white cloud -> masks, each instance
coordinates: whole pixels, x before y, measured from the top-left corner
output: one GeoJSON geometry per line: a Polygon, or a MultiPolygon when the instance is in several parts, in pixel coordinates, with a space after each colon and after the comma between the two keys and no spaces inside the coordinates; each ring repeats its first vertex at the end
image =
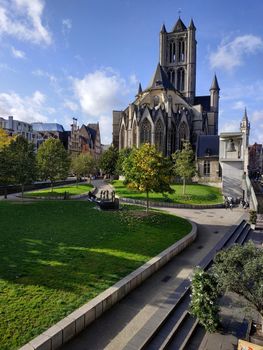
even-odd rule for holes
{"type": "Polygon", "coordinates": [[[35,91],[31,96],[21,96],[15,92],[7,93],[0,93],[0,116],[5,117],[11,115],[16,119],[27,122],[46,122],[48,119],[45,114],[50,112],[47,109],[44,104],[46,100],[45,95],[39,91],[35,91]]]}
{"type": "Polygon", "coordinates": [[[42,16],[45,4],[44,0],[2,0],[0,3],[0,35],[7,35],[12,36],[20,40],[28,41],[37,44],[43,44],[50,45],[52,41],[52,37],[51,34],[46,27],[45,28],[42,22],[42,16]]]}
{"type": "Polygon", "coordinates": [[[74,112],[76,112],[78,110],[78,106],[75,102],[68,100],[67,99],[64,103],[64,107],[74,112]]]}
{"type": "Polygon", "coordinates": [[[33,70],[32,74],[39,77],[43,77],[47,78],[50,82],[52,84],[57,82],[57,78],[53,75],[40,69],[38,69],[34,71],[33,70]]]}
{"type": "Polygon", "coordinates": [[[25,56],[25,52],[22,51],[14,48],[15,47],[11,47],[11,52],[14,57],[20,59],[25,59],[26,55],[25,56]]]}
{"type": "Polygon", "coordinates": [[[71,20],[67,18],[68,19],[63,19],[62,22],[62,33],[65,35],[71,31],[72,27],[72,22],[71,20]]]}
{"type": "Polygon", "coordinates": [[[225,122],[220,126],[220,131],[219,129],[220,134],[222,132],[232,132],[239,131],[239,125],[240,121],[234,120],[233,121],[229,121],[225,122]]]}
{"type": "Polygon", "coordinates": [[[261,38],[255,35],[247,34],[248,35],[239,36],[229,42],[224,39],[218,47],[216,52],[211,53],[209,58],[211,67],[212,69],[219,68],[224,69],[230,71],[239,66],[243,64],[244,56],[255,53],[258,51],[263,49],[263,42],[261,38]]]}
{"type": "Polygon", "coordinates": [[[241,100],[237,101],[236,101],[233,106],[232,109],[237,110],[244,110],[246,106],[244,102],[245,101],[239,101],[241,100]]]}
{"type": "Polygon", "coordinates": [[[119,110],[127,106],[128,102],[128,95],[133,91],[134,93],[134,84],[137,80],[134,74],[126,80],[124,79],[110,67],[108,67],[85,75],[83,79],[72,78],[73,88],[75,96],[79,103],[82,110],[87,115],[87,121],[84,121],[85,125],[89,122],[95,122],[99,121],[100,125],[102,140],[104,144],[112,143],[112,111],[115,109],[119,110]]]}
{"type": "Polygon", "coordinates": [[[251,118],[252,121],[255,122],[262,121],[263,123],[263,110],[257,110],[253,112],[251,118]]]}
{"type": "Polygon", "coordinates": [[[118,109],[122,107],[124,101],[124,97],[129,93],[129,87],[126,82],[126,81],[110,68],[108,69],[98,70],[92,73],[87,74],[83,79],[73,79],[73,89],[83,111],[87,114],[93,117],[97,117],[103,115],[108,115],[111,119],[112,110],[116,108],[118,109]]]}
{"type": "Polygon", "coordinates": [[[112,119],[107,116],[105,116],[101,115],[99,119],[100,132],[102,139],[102,143],[105,144],[111,144],[112,140],[112,119]]]}

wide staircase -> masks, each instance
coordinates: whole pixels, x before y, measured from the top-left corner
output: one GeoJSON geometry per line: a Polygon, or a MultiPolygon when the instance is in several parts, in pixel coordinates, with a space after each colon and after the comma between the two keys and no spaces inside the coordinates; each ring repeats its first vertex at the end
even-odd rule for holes
{"type": "MultiPolygon", "coordinates": [[[[141,334],[138,334],[126,345],[125,350],[143,349],[152,350],[167,349],[188,350],[207,349],[204,345],[206,333],[203,327],[198,322],[198,320],[189,313],[189,309],[191,289],[191,281],[188,279],[182,281],[181,285],[176,289],[171,297],[173,300],[173,306],[162,319],[160,317],[151,333],[145,329],[141,329],[141,334]]],[[[213,263],[213,260],[217,252],[222,249],[228,248],[236,243],[243,244],[247,241],[251,230],[249,225],[244,219],[235,229],[227,233],[199,264],[200,267],[206,270],[210,268],[213,263]]],[[[226,350],[222,344],[220,349],[220,343],[218,349],[226,350]]]]}

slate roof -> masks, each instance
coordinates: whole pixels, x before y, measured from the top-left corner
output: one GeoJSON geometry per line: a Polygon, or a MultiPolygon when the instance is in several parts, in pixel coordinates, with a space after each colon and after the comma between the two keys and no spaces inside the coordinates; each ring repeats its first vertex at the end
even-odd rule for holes
{"type": "Polygon", "coordinates": [[[169,81],[168,77],[166,73],[160,64],[159,62],[149,87],[148,89],[160,89],[158,88],[170,89],[174,90],[174,88],[170,81],[169,81]]]}
{"type": "Polygon", "coordinates": [[[182,21],[180,17],[179,18],[176,23],[173,29],[173,32],[181,32],[186,30],[187,29],[183,22],[182,21]]]}
{"type": "Polygon", "coordinates": [[[52,131],[63,132],[65,131],[62,125],[61,125],[57,123],[32,123],[33,132],[34,131],[52,131]]]}
{"type": "Polygon", "coordinates": [[[210,88],[210,90],[218,90],[219,91],[220,90],[218,82],[217,77],[218,76],[214,75],[214,80],[213,78],[212,84],[210,88]]]}
{"type": "Polygon", "coordinates": [[[208,156],[213,157],[219,157],[219,136],[217,135],[200,135],[198,136],[197,145],[197,150],[196,155],[197,153],[197,158],[208,157],[208,156]]]}

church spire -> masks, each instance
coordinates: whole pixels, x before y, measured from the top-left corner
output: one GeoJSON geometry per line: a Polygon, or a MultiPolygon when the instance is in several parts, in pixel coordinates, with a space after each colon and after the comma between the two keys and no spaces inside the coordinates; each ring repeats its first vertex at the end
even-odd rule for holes
{"type": "Polygon", "coordinates": [[[142,92],[142,88],[141,83],[139,83],[137,96],[139,96],[142,92]]]}
{"type": "Polygon", "coordinates": [[[220,90],[219,85],[218,83],[216,73],[214,76],[214,80],[213,78],[212,84],[210,88],[210,91],[213,90],[219,91],[220,90]]]}
{"type": "Polygon", "coordinates": [[[165,24],[163,24],[161,29],[160,33],[167,33],[166,29],[165,24]]]}
{"type": "Polygon", "coordinates": [[[189,29],[192,30],[196,30],[196,28],[194,24],[192,17],[190,22],[189,29]]]}
{"type": "Polygon", "coordinates": [[[247,123],[248,123],[248,119],[246,106],[244,112],[244,113],[242,121],[246,122],[247,123]]]}

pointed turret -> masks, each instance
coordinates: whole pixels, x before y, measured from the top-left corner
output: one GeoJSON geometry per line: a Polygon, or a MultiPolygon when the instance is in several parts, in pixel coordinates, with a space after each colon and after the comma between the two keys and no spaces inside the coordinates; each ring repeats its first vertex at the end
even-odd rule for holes
{"type": "Polygon", "coordinates": [[[212,84],[210,88],[210,92],[212,90],[220,91],[219,85],[218,83],[216,74],[215,73],[214,78],[212,82],[212,84]]]}
{"type": "Polygon", "coordinates": [[[160,33],[167,33],[166,29],[165,24],[163,24],[161,29],[160,33]]]}
{"type": "Polygon", "coordinates": [[[186,30],[187,29],[185,25],[182,21],[180,17],[179,18],[176,23],[173,29],[173,32],[181,32],[186,30]]]}
{"type": "Polygon", "coordinates": [[[139,83],[137,96],[140,96],[142,93],[142,88],[141,83],[139,83]]]}
{"type": "Polygon", "coordinates": [[[248,123],[248,121],[247,110],[245,106],[244,114],[242,120],[244,122],[248,123]]]}
{"type": "Polygon", "coordinates": [[[189,29],[192,30],[196,30],[196,28],[194,24],[192,17],[190,22],[189,29]]]}
{"type": "Polygon", "coordinates": [[[149,87],[151,89],[157,88],[174,89],[173,85],[170,82],[166,73],[160,64],[159,62],[149,87]]]}

